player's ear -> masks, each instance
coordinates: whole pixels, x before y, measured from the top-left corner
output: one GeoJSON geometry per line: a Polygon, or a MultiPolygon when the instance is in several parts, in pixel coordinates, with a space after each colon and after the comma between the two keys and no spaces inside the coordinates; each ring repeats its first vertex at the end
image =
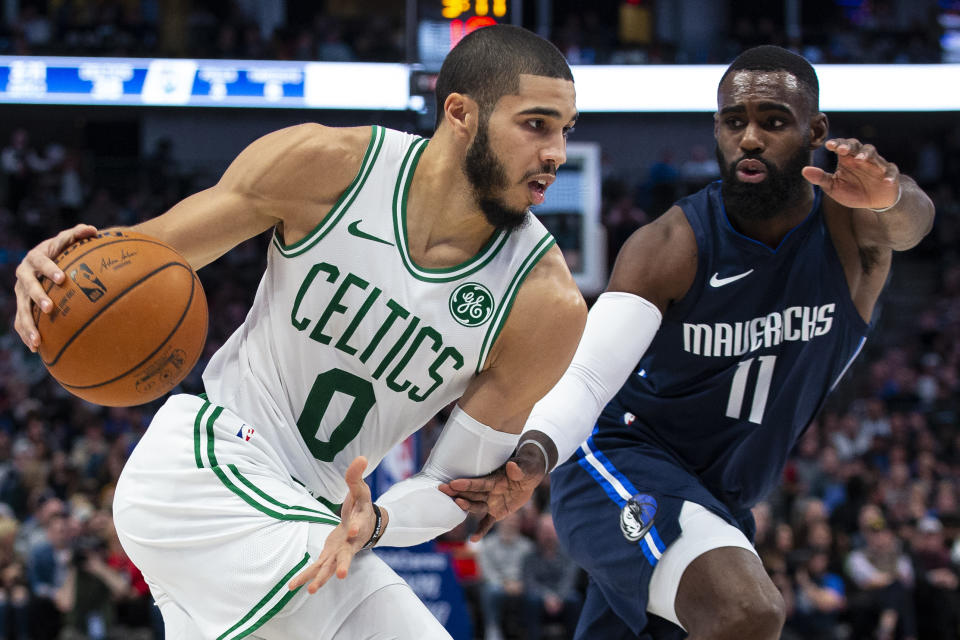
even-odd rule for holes
{"type": "Polygon", "coordinates": [[[478,105],[473,99],[464,94],[454,92],[449,94],[444,102],[444,121],[448,124],[455,135],[471,139],[476,132],[479,114],[478,105]]]}
{"type": "Polygon", "coordinates": [[[818,112],[810,119],[810,150],[818,149],[826,141],[829,129],[829,123],[826,114],[818,112]]]}

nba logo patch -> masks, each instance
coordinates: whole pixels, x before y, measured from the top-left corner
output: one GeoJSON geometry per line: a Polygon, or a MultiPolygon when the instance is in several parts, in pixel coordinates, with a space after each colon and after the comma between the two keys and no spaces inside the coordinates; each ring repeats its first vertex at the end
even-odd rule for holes
{"type": "Polygon", "coordinates": [[[244,424],[241,427],[235,435],[245,441],[249,441],[254,433],[255,429],[244,424]]]}
{"type": "Polygon", "coordinates": [[[636,416],[630,412],[626,412],[623,416],[623,421],[625,425],[630,425],[636,420],[636,416]]]}
{"type": "Polygon", "coordinates": [[[656,499],[652,496],[647,494],[637,494],[628,500],[621,510],[620,517],[620,526],[622,534],[629,542],[637,542],[647,534],[653,526],[658,507],[656,499]]]}

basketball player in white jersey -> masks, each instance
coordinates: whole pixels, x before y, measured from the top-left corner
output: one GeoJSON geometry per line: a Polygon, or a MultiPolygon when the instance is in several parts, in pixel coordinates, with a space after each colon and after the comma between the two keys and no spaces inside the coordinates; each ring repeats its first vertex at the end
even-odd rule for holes
{"type": "MultiPolygon", "coordinates": [[[[169,398],[132,454],[117,486],[114,517],[124,548],[145,575],[164,616],[168,638],[449,638],[445,631],[399,577],[366,548],[376,545],[405,546],[424,542],[460,523],[465,513],[436,487],[451,478],[486,474],[510,457],[530,408],[555,383],[572,357],[586,317],[585,305],[550,235],[528,210],[540,202],[565,157],[566,137],[577,116],[572,75],[563,57],[551,44],[522,29],[497,25],[469,34],[447,57],[437,81],[438,126],[431,140],[377,127],[332,129],[310,124],[277,131],[254,142],[238,156],[215,186],[189,197],[165,213],[134,228],[170,243],[199,269],[244,240],[273,228],[267,267],[247,319],[212,358],[203,375],[206,397],[180,395],[169,398]],[[452,401],[458,402],[422,472],[394,486],[373,505],[363,478],[388,451],[452,401]]],[[[31,249],[18,269],[16,329],[29,348],[40,344],[30,310],[51,311],[39,279],[63,280],[52,259],[71,242],[96,232],[81,224],[31,249]]]]}

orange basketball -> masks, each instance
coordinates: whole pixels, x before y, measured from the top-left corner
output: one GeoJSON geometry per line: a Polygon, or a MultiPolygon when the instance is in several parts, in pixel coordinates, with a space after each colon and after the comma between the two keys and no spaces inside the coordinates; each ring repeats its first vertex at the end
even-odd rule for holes
{"type": "Polygon", "coordinates": [[[44,286],[55,307],[50,314],[33,311],[41,339],[38,352],[51,375],[67,390],[88,401],[106,406],[133,406],[151,401],[170,391],[190,372],[201,354],[207,333],[208,317],[206,299],[197,275],[182,256],[163,242],[143,234],[124,230],[104,232],[68,246],[55,260],[66,276],[61,286],[47,280],[44,286]]]}

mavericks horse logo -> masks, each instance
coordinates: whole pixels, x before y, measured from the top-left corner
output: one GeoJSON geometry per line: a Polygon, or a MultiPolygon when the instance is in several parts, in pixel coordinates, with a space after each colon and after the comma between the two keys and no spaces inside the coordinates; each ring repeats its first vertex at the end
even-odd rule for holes
{"type": "Polygon", "coordinates": [[[637,494],[628,500],[621,510],[620,517],[620,526],[622,534],[629,542],[637,542],[647,534],[653,526],[655,516],[657,512],[657,501],[653,496],[646,494],[637,494]]]}
{"type": "Polygon", "coordinates": [[[493,296],[487,288],[481,284],[472,282],[462,284],[454,290],[449,299],[449,308],[452,316],[460,324],[469,327],[475,327],[484,324],[492,315],[494,308],[493,296]]]}

